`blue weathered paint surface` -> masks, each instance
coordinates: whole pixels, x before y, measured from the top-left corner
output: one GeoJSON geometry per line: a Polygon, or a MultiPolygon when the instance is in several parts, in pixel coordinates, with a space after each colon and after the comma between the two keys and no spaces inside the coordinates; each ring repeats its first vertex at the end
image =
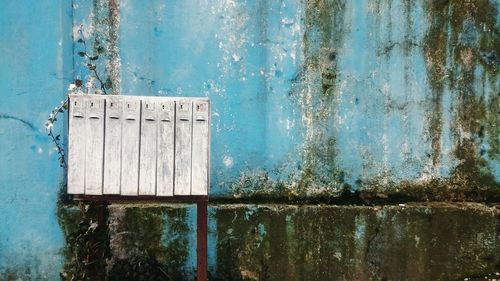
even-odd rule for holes
{"type": "MultiPolygon", "coordinates": [[[[456,1],[441,7],[440,2],[391,0],[383,1],[302,0],[282,1],[251,0],[203,1],[76,0],[60,1],[3,1],[0,5],[0,52],[2,56],[0,80],[0,273],[30,268],[34,275],[55,279],[62,262],[60,252],[65,243],[56,218],[56,203],[62,172],[58,167],[56,150],[45,135],[43,124],[49,112],[60,101],[73,78],[88,79],[89,72],[78,52],[82,50],[77,29],[82,28],[89,51],[99,55],[98,70],[104,77],[109,76],[114,93],[142,95],[209,96],[213,104],[211,196],[227,198],[250,196],[259,193],[275,196],[336,196],[342,189],[375,191],[381,193],[428,185],[443,190],[466,188],[474,192],[487,190],[498,197],[500,174],[499,130],[500,90],[499,1],[456,1]]],[[[218,253],[215,248],[221,237],[210,236],[210,265],[215,268],[218,253]]],[[[194,267],[194,253],[191,249],[186,260],[187,267],[194,267]]],[[[191,209],[186,218],[188,225],[195,225],[191,209]]],[[[218,229],[218,221],[211,221],[211,228],[218,229]]]]}
{"type": "Polygon", "coordinates": [[[61,170],[58,166],[57,153],[53,145],[46,135],[43,125],[51,109],[60,102],[72,78],[71,63],[72,59],[71,36],[71,6],[65,1],[1,1],[0,6],[0,51],[2,55],[0,73],[0,228],[0,275],[4,275],[10,270],[23,273],[22,279],[40,277],[50,279],[56,279],[63,260],[59,254],[65,242],[56,217],[56,200],[62,175],[61,170]]]}
{"type": "MultiPolygon", "coordinates": [[[[212,196],[229,196],[254,192],[257,185],[272,186],[265,192],[275,193],[275,183],[284,183],[290,193],[322,194],[326,188],[327,194],[339,190],[345,183],[355,189],[369,189],[375,181],[383,186],[396,185],[403,181],[424,184],[434,179],[450,178],[462,159],[456,156],[457,145],[465,139],[473,141],[478,147],[472,155],[487,163],[483,168],[489,170],[498,183],[500,176],[497,148],[488,147],[487,139],[498,140],[498,129],[479,140],[476,132],[462,126],[456,116],[461,114],[459,90],[451,83],[444,86],[436,109],[428,68],[432,67],[432,55],[425,52],[433,13],[425,2],[385,1],[241,1],[152,1],[145,6],[142,1],[127,0],[119,3],[120,19],[118,31],[120,93],[131,94],[207,96],[213,100],[212,196]],[[327,92],[322,87],[326,71],[335,76],[327,92]],[[305,181],[309,183],[304,191],[294,187],[305,181]],[[432,124],[433,118],[442,124],[436,131],[432,124]],[[489,154],[479,156],[479,150],[489,150],[489,154]],[[307,179],[307,169],[312,169],[312,179],[307,179]]],[[[497,107],[498,72],[487,73],[476,57],[472,63],[476,70],[471,82],[474,88],[473,99],[483,99],[497,107]]],[[[452,54],[446,53],[448,68],[459,71],[464,65],[453,61],[452,54]]],[[[478,51],[485,48],[475,41],[470,50],[478,51]]],[[[498,118],[494,118],[487,126],[498,127],[498,118]]],[[[446,52],[456,52],[450,39],[446,52]]],[[[491,6],[498,11],[498,2],[491,1],[491,6]]],[[[453,31],[461,37],[467,30],[453,31]]],[[[482,22],[484,30],[492,27],[482,22]]],[[[476,29],[471,36],[480,37],[476,29]]],[[[83,13],[82,23],[88,20],[83,13]]],[[[480,36],[491,36],[486,31],[480,36]]]]}

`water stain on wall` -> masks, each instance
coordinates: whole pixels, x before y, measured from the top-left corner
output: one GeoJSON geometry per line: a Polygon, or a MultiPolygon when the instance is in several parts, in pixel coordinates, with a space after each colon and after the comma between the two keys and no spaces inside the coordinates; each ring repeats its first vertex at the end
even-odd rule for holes
{"type": "Polygon", "coordinates": [[[451,129],[455,144],[454,155],[460,162],[449,179],[450,188],[490,189],[498,191],[500,187],[488,166],[486,157],[492,160],[498,159],[499,154],[500,116],[498,112],[500,105],[500,95],[498,85],[498,70],[499,62],[496,55],[500,52],[500,38],[497,21],[498,7],[493,1],[482,0],[480,1],[433,1],[426,4],[430,27],[423,43],[423,50],[426,58],[428,79],[432,89],[432,99],[433,108],[429,119],[428,128],[432,141],[432,157],[434,165],[438,165],[441,152],[440,145],[442,130],[442,110],[450,110],[453,115],[451,129]],[[451,108],[442,108],[442,96],[446,88],[452,92],[454,101],[451,108]]]}
{"type": "Polygon", "coordinates": [[[137,205],[133,206],[116,204],[110,207],[110,215],[109,220],[111,257],[108,268],[108,280],[139,280],[139,278],[146,278],[143,280],[185,280],[187,276],[183,269],[187,261],[189,252],[188,237],[191,230],[187,222],[187,212],[185,207],[145,205],[137,205]]]}
{"type": "Polygon", "coordinates": [[[108,229],[106,221],[107,213],[107,204],[103,202],[78,203],[74,202],[65,194],[66,189],[63,185],[60,190],[60,194],[57,205],[58,222],[63,232],[65,239],[65,246],[62,253],[66,259],[60,273],[61,280],[104,280],[105,276],[106,261],[109,257],[109,244],[108,229]]]}
{"type": "Polygon", "coordinates": [[[58,205],[58,212],[59,222],[66,239],[66,243],[63,253],[65,257],[65,262],[60,274],[62,280],[139,280],[145,278],[144,280],[187,280],[192,272],[184,270],[189,254],[189,234],[191,230],[188,224],[187,212],[185,207],[161,205],[125,205],[115,204],[109,205],[103,202],[74,203],[62,193],[58,205]]]}
{"type": "MultiPolygon", "coordinates": [[[[387,36],[389,42],[377,42],[386,47],[376,50],[378,59],[388,61],[399,49],[405,60],[411,61],[410,55],[416,53],[424,57],[429,91],[425,98],[426,108],[425,131],[427,138],[421,145],[429,144],[428,156],[431,173],[422,168],[420,178],[416,180],[406,178],[396,179],[387,171],[368,177],[364,175],[353,183],[346,184],[346,173],[340,163],[337,131],[334,126],[339,104],[342,98],[339,94],[343,70],[338,67],[343,55],[340,51],[346,36],[350,36],[351,15],[346,15],[346,2],[334,0],[317,0],[304,3],[305,9],[303,39],[303,61],[299,72],[293,81],[289,97],[295,101],[301,112],[304,142],[300,148],[301,161],[289,178],[283,181],[272,181],[274,170],[246,173],[233,183],[231,191],[234,197],[257,196],[263,195],[288,198],[319,196],[338,196],[345,189],[360,190],[366,200],[375,197],[383,199],[393,194],[414,200],[495,200],[500,197],[500,185],[491,166],[499,158],[500,114],[499,65],[500,39],[497,20],[498,6],[494,1],[434,1],[426,3],[411,1],[373,1],[369,6],[378,24],[387,23],[379,29],[390,33],[393,28],[391,19],[382,20],[396,5],[403,4],[403,15],[406,20],[403,42],[392,41],[391,35],[375,37],[380,41],[387,36]],[[423,30],[422,40],[412,26],[417,12],[421,7],[428,22],[427,30],[423,30]],[[451,148],[445,145],[444,135],[451,136],[451,148]],[[443,157],[450,158],[452,162],[443,163],[443,157]],[[442,174],[441,169],[451,170],[442,174]]],[[[422,105],[407,103],[396,105],[388,95],[385,105],[385,113],[396,112],[404,122],[408,117],[409,106],[417,107],[422,105]]],[[[368,170],[371,166],[379,168],[383,164],[364,155],[363,170],[368,170]]],[[[409,72],[413,71],[409,67],[405,72],[405,84],[410,83],[409,72]]],[[[413,163],[411,168],[418,168],[419,163],[413,163]]]]}
{"type": "Polygon", "coordinates": [[[217,222],[217,271],[213,274],[220,280],[405,280],[410,279],[419,280],[458,279],[471,275],[493,273],[499,260],[494,254],[497,249],[495,242],[495,225],[497,210],[477,204],[458,204],[437,203],[433,204],[411,204],[404,206],[365,207],[359,206],[344,207],[334,206],[234,205],[217,205],[214,215],[217,222]],[[457,248],[455,244],[459,239],[464,247],[457,248]]]}
{"type": "MultiPolygon", "coordinates": [[[[121,78],[120,74],[121,64],[119,53],[119,38],[120,6],[117,1],[94,0],[91,4],[87,15],[84,8],[74,4],[75,18],[73,34],[75,54],[87,50],[87,55],[94,58],[89,62],[96,65],[96,72],[89,72],[88,58],[74,55],[74,61],[75,77],[87,81],[92,81],[97,84],[96,87],[99,88],[97,75],[102,82],[104,87],[108,90],[108,94],[119,94],[121,78]],[[85,40],[85,45],[81,40],[85,40]]],[[[85,3],[81,2],[82,6],[85,3]]]]}

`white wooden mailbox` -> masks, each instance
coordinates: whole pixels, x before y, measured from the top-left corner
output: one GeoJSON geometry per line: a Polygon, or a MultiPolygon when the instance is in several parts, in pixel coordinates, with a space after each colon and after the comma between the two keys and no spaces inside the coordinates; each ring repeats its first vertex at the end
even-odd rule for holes
{"type": "Polygon", "coordinates": [[[210,101],[206,98],[189,98],[101,95],[73,94],[69,96],[68,193],[82,195],[162,196],[173,196],[208,195],[209,187],[210,131],[210,101]]]}

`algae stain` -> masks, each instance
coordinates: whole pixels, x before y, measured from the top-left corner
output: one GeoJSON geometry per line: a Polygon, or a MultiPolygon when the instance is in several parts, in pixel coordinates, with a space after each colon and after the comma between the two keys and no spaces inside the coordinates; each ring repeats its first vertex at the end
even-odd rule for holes
{"type": "Polygon", "coordinates": [[[143,280],[185,280],[187,273],[183,271],[183,266],[186,262],[189,254],[188,235],[190,230],[187,224],[187,212],[185,208],[179,208],[158,206],[152,207],[145,206],[129,207],[122,206],[114,209],[115,216],[110,219],[116,225],[112,232],[112,255],[110,263],[112,265],[108,272],[108,280],[139,280],[136,278],[146,278],[143,280]]]}
{"type": "Polygon", "coordinates": [[[60,272],[60,276],[62,280],[104,280],[106,269],[106,261],[109,256],[109,241],[107,225],[105,219],[107,216],[107,204],[102,202],[78,203],[73,202],[66,193],[66,186],[61,183],[57,205],[57,212],[58,222],[63,232],[65,239],[65,246],[62,252],[65,258],[64,265],[60,272]]]}
{"type": "MultiPolygon", "coordinates": [[[[80,23],[74,23],[74,28],[81,28],[86,38],[86,47],[88,55],[97,58],[91,62],[95,63],[97,71],[106,89],[109,89],[111,94],[119,94],[120,86],[120,72],[121,64],[119,54],[119,36],[120,8],[119,1],[113,0],[92,0],[92,10],[88,16],[89,24],[84,26],[85,20],[80,23]]],[[[87,70],[87,62],[82,58],[76,58],[74,67],[77,74],[82,75],[88,75],[87,70]]],[[[84,51],[82,44],[77,44],[73,47],[77,47],[80,51],[84,51]]],[[[74,41],[77,38],[78,34],[74,34],[74,41]]],[[[78,5],[74,5],[74,9],[79,9],[78,5]]]]}
{"type": "Polygon", "coordinates": [[[430,133],[433,153],[433,164],[438,164],[438,158],[441,153],[440,142],[442,127],[442,97],[445,85],[455,94],[456,104],[454,110],[455,119],[452,125],[457,146],[455,150],[455,155],[460,161],[452,177],[463,180],[462,184],[473,183],[479,187],[498,186],[492,178],[491,172],[487,171],[486,163],[478,148],[484,141],[489,143],[488,156],[492,159],[498,159],[500,153],[498,143],[500,121],[498,113],[499,102],[498,97],[498,75],[496,55],[500,50],[500,38],[497,21],[498,7],[494,2],[485,0],[479,1],[434,1],[428,2],[426,8],[431,24],[423,43],[423,49],[427,64],[427,72],[432,94],[431,98],[433,106],[428,129],[430,133]],[[488,88],[484,87],[478,89],[477,85],[482,85],[476,74],[477,70],[481,70],[488,81],[492,81],[488,88]],[[491,54],[488,59],[484,59],[485,54],[491,54]]]}
{"type": "Polygon", "coordinates": [[[428,81],[431,87],[431,108],[428,123],[428,132],[431,138],[432,158],[433,167],[439,165],[439,161],[441,154],[441,139],[443,123],[442,119],[443,111],[442,107],[444,86],[444,78],[446,75],[446,52],[448,37],[447,33],[446,14],[446,6],[444,1],[430,1],[427,6],[430,21],[430,27],[424,39],[424,44],[423,49],[426,61],[428,81]]]}
{"type": "Polygon", "coordinates": [[[148,277],[143,280],[186,280],[187,273],[183,269],[189,254],[188,235],[191,230],[187,222],[187,212],[185,208],[168,207],[126,206],[108,205],[103,202],[75,203],[65,192],[66,187],[61,185],[57,207],[58,221],[64,235],[66,244],[62,252],[65,258],[65,262],[60,274],[62,280],[137,280],[148,277]]]}
{"type": "Polygon", "coordinates": [[[335,190],[341,188],[343,183],[343,176],[336,162],[337,150],[334,129],[332,125],[334,121],[337,92],[339,80],[338,63],[345,30],[345,11],[346,5],[345,1],[335,0],[315,0],[307,2],[305,14],[305,29],[303,37],[303,53],[304,61],[298,79],[294,81],[290,96],[296,101],[302,112],[302,120],[305,130],[305,141],[303,149],[303,164],[301,168],[297,187],[298,193],[320,193],[335,190]]]}

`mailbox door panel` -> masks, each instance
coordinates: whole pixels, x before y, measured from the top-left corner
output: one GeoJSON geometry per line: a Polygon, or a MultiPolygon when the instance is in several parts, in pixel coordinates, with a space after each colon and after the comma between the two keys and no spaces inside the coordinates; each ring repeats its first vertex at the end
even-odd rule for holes
{"type": "Polygon", "coordinates": [[[208,188],[209,148],[209,103],[206,101],[195,101],[193,107],[193,118],[192,149],[192,195],[208,195],[208,188]]]}
{"type": "Polygon", "coordinates": [[[175,178],[174,191],[174,195],[190,195],[191,191],[191,163],[192,133],[192,103],[188,100],[181,100],[176,103],[176,117],[175,148],[175,171],[174,180],[175,178]]]}
{"type": "Polygon", "coordinates": [[[106,100],[105,125],[105,135],[104,158],[104,173],[103,194],[120,194],[121,174],[121,152],[122,148],[121,144],[122,132],[122,109],[121,98],[118,96],[108,96],[106,100]]]}
{"type": "Polygon", "coordinates": [[[85,177],[85,194],[94,195],[101,195],[102,193],[103,178],[104,142],[104,98],[97,96],[89,96],[86,102],[87,109],[86,128],[86,144],[85,177]]]}
{"type": "Polygon", "coordinates": [[[123,96],[122,104],[123,106],[122,133],[122,153],[121,186],[121,195],[138,195],[139,166],[139,143],[140,139],[139,135],[140,131],[140,100],[129,97],[123,96]]]}
{"type": "Polygon", "coordinates": [[[85,190],[85,126],[86,112],[85,103],[85,97],[81,95],[72,95],[69,99],[69,109],[68,152],[68,175],[67,192],[70,194],[84,194],[85,190]]]}
{"type": "Polygon", "coordinates": [[[157,109],[158,119],[158,129],[157,138],[158,142],[157,149],[157,196],[173,196],[174,186],[174,147],[175,143],[174,138],[175,103],[172,101],[159,102],[157,109]]]}
{"type": "Polygon", "coordinates": [[[154,100],[144,98],[141,105],[142,109],[140,141],[140,153],[139,184],[139,195],[156,195],[156,152],[157,130],[158,121],[157,123],[156,104],[154,100]]]}

